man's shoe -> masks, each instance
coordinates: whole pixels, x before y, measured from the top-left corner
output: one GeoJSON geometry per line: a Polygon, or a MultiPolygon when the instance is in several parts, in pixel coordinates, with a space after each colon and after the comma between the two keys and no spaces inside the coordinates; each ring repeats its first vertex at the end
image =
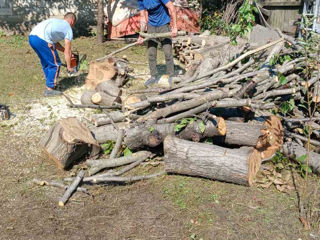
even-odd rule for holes
{"type": "Polygon", "coordinates": [[[153,77],[151,77],[143,84],[146,86],[147,86],[157,83],[159,79],[155,77],[151,76],[153,77]]]}
{"type": "Polygon", "coordinates": [[[58,96],[62,95],[62,92],[60,91],[55,90],[51,90],[45,89],[44,93],[43,91],[43,96],[45,97],[49,97],[58,96]]]}

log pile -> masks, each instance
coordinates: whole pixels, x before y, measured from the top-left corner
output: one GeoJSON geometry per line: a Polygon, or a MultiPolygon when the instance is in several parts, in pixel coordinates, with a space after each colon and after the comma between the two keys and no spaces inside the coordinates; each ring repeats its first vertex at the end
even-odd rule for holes
{"type": "MultiPolygon", "coordinates": [[[[279,39],[257,47],[248,46],[248,43],[239,44],[237,50],[232,50],[232,54],[222,57],[223,52],[232,47],[222,48],[230,44],[221,37],[208,36],[204,39],[217,39],[204,42],[197,37],[189,39],[182,37],[173,44],[178,55],[194,57],[202,51],[202,58],[196,59],[199,63],[193,66],[192,73],[188,71],[181,81],[168,88],[154,88],[143,90],[127,91],[132,101],[122,103],[121,111],[105,111],[101,114],[91,115],[94,126],[90,129],[98,145],[113,140],[118,147],[108,159],[97,160],[88,160],[89,172],[92,176],[83,178],[83,182],[135,181],[162,175],[164,171],[144,176],[124,177],[120,176],[149,158],[153,157],[150,151],[162,149],[165,173],[170,173],[197,176],[250,186],[254,184],[256,175],[260,168],[261,163],[271,159],[277,151],[281,151],[289,157],[296,160],[306,153],[306,145],[308,138],[303,135],[303,131],[310,131],[312,150],[309,163],[314,172],[319,173],[319,162],[320,156],[317,152],[320,146],[320,114],[317,105],[319,98],[319,74],[315,69],[307,76],[303,70],[306,66],[305,55],[299,54],[301,46],[279,32],[279,39]],[[130,157],[121,156],[119,148],[121,144],[136,152],[130,157]],[[118,167],[123,164],[128,165],[119,171],[98,172],[111,168],[118,167]],[[214,49],[212,55],[202,49],[206,47],[214,49]],[[310,118],[310,110],[316,114],[310,118]],[[213,54],[220,49],[220,55],[213,54]],[[195,44],[202,44],[199,48],[195,44]],[[273,60],[277,64],[270,64],[273,60]]],[[[111,87],[104,88],[97,84],[95,91],[90,93],[88,99],[104,99],[101,104],[120,103],[117,99],[121,90],[111,87]],[[102,92],[114,98],[108,101],[104,95],[92,97],[98,92],[102,92]]]]}

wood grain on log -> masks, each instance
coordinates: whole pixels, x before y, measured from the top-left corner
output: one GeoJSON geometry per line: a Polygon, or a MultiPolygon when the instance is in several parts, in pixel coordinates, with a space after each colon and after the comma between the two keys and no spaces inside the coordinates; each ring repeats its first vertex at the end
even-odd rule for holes
{"type": "Polygon", "coordinates": [[[59,121],[47,132],[46,136],[42,139],[40,143],[44,150],[48,155],[50,159],[54,160],[58,167],[62,169],[66,169],[70,166],[77,160],[86,155],[91,151],[91,157],[95,156],[100,152],[100,147],[97,141],[93,137],[89,129],[80,122],[75,118],[67,118],[59,121]]]}
{"type": "Polygon", "coordinates": [[[243,147],[239,149],[229,149],[213,145],[201,143],[196,143],[180,139],[168,135],[164,142],[164,149],[165,169],[167,173],[174,173],[194,176],[198,176],[228,182],[249,186],[253,184],[255,176],[259,169],[261,162],[259,154],[257,154],[255,149],[250,147],[243,147]]]}

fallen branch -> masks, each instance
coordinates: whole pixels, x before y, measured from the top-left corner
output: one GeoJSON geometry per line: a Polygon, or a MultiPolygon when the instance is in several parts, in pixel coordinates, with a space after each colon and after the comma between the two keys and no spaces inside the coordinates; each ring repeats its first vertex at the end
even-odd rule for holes
{"type": "Polygon", "coordinates": [[[161,171],[153,174],[141,176],[123,177],[112,176],[108,177],[98,178],[94,179],[93,183],[110,182],[132,182],[149,179],[157,177],[163,175],[167,174],[166,173],[165,171],[161,171]]]}
{"type": "Polygon", "coordinates": [[[77,176],[72,183],[67,189],[64,194],[60,199],[59,202],[59,206],[63,207],[68,200],[71,196],[74,191],[78,188],[78,186],[83,178],[85,174],[85,171],[83,170],[81,170],[78,174],[77,176]]]}
{"type": "MultiPolygon", "coordinates": [[[[58,182],[54,181],[48,181],[36,179],[34,179],[31,181],[35,184],[42,186],[51,186],[61,188],[65,190],[69,189],[68,188],[68,186],[63,184],[63,183],[58,182]]],[[[88,190],[88,189],[80,187],[78,187],[77,186],[76,191],[82,192],[86,194],[91,195],[88,190]]]]}
{"type": "Polygon", "coordinates": [[[90,176],[98,172],[103,169],[108,168],[118,167],[124,165],[143,159],[146,159],[150,157],[151,153],[152,152],[145,151],[142,151],[134,153],[131,155],[113,159],[109,159],[91,160],[87,160],[86,163],[91,167],[89,171],[90,176]]]}

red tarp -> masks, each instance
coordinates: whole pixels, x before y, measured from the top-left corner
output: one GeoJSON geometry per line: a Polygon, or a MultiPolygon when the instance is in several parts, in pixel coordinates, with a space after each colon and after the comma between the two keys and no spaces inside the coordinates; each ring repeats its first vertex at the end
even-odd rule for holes
{"type": "MultiPolygon", "coordinates": [[[[131,35],[136,33],[139,32],[140,28],[140,18],[139,14],[138,14],[123,21],[116,26],[113,26],[109,21],[108,24],[108,37],[109,39],[122,37],[127,35],[131,35]]],[[[180,30],[195,33],[199,33],[200,29],[199,22],[198,23],[199,17],[197,13],[196,13],[192,10],[187,8],[177,7],[176,6],[177,14],[177,24],[178,30],[180,30]]]]}

